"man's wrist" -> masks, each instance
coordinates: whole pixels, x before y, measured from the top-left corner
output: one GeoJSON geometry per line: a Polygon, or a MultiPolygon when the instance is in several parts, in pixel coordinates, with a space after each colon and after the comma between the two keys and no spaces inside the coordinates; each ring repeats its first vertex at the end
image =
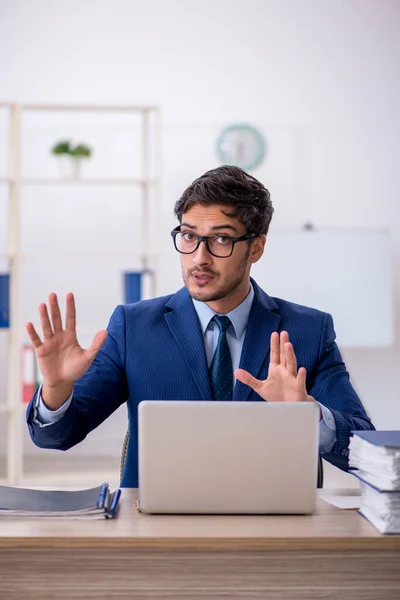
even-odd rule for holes
{"type": "Polygon", "coordinates": [[[319,403],[310,395],[307,395],[307,401],[313,402],[318,406],[319,412],[319,416],[320,416],[319,420],[322,421],[323,417],[321,407],[319,403]]]}
{"type": "Polygon", "coordinates": [[[71,395],[73,391],[73,384],[69,383],[61,384],[55,387],[48,386],[44,380],[42,385],[41,394],[42,401],[46,408],[52,411],[58,410],[66,401],[71,395]]]}

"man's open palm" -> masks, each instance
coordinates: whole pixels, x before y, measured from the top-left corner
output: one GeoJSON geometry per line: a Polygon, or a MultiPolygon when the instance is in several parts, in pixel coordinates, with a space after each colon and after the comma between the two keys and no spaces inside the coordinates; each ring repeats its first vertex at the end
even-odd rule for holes
{"type": "Polygon", "coordinates": [[[103,330],[96,334],[90,347],[85,350],[78,343],[76,332],[76,314],[74,297],[72,293],[66,295],[66,317],[65,328],[63,328],[61,314],[56,294],[49,294],[50,317],[46,304],[40,304],[39,309],[41,326],[43,333],[43,342],[37,333],[32,323],[27,323],[26,328],[37,357],[39,368],[48,386],[55,387],[59,385],[74,384],[88,369],[106,339],[107,332],[103,330]]]}
{"type": "Polygon", "coordinates": [[[249,386],[266,401],[275,402],[291,402],[312,401],[313,399],[307,394],[306,385],[306,369],[303,367],[298,370],[296,357],[294,351],[293,346],[289,341],[289,334],[285,331],[279,335],[276,331],[271,336],[271,345],[270,362],[267,380],[259,380],[243,369],[239,369],[235,370],[235,377],[243,383],[249,386]]]}

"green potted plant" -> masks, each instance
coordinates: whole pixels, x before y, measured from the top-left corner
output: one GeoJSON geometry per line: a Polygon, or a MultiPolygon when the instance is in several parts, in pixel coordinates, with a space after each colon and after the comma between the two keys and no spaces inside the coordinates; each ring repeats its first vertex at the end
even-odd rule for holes
{"type": "Polygon", "coordinates": [[[61,140],[54,145],[51,150],[52,154],[58,157],[61,176],[63,178],[76,179],[80,176],[82,160],[90,158],[92,155],[92,150],[88,145],[80,143],[80,144],[73,145],[70,140],[61,140]]]}
{"type": "Polygon", "coordinates": [[[62,140],[54,145],[52,148],[52,152],[53,154],[58,156],[62,155],[69,154],[71,146],[71,144],[70,140],[62,140]]]}

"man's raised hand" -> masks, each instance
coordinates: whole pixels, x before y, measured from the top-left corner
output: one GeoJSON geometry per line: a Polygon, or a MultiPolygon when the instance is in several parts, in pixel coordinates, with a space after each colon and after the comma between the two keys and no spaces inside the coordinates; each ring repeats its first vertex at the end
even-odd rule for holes
{"type": "Polygon", "coordinates": [[[70,394],[74,384],[89,368],[108,335],[105,329],[97,332],[89,348],[83,349],[78,342],[76,332],[76,313],[74,297],[72,293],[66,295],[66,313],[65,328],[63,327],[61,314],[56,294],[52,293],[48,298],[50,314],[45,303],[39,304],[40,321],[44,339],[40,338],[32,322],[27,323],[26,329],[36,354],[39,368],[44,378],[42,392],[42,396],[47,406],[53,410],[59,408],[70,394]]]}
{"type": "Polygon", "coordinates": [[[271,350],[270,355],[270,362],[267,380],[259,380],[243,369],[239,369],[235,370],[235,377],[243,383],[249,386],[266,401],[277,402],[290,402],[313,401],[313,398],[307,394],[306,385],[306,369],[303,367],[297,370],[297,362],[293,347],[289,340],[289,334],[284,330],[280,335],[276,332],[272,333],[270,343],[271,350]]]}

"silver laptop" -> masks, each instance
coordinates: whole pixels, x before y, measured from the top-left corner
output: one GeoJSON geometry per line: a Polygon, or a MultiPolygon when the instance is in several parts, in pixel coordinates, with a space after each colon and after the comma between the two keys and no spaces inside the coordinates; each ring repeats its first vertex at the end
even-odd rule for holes
{"type": "Polygon", "coordinates": [[[319,410],[312,402],[292,403],[194,401],[141,401],[138,411],[139,445],[139,510],[146,513],[212,514],[311,514],[315,508],[317,479],[319,410]]]}

